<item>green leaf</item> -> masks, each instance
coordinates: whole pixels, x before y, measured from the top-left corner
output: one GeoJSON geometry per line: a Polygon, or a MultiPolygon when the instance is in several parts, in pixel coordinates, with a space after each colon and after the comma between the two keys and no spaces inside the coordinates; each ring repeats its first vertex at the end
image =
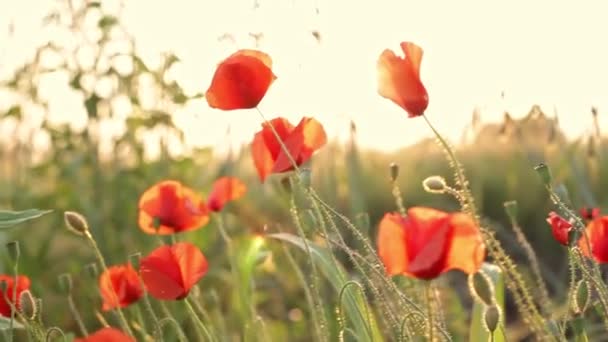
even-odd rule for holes
{"type": "MultiPolygon", "coordinates": [[[[505,312],[505,292],[504,275],[498,266],[488,263],[484,263],[479,271],[481,271],[488,275],[492,282],[494,290],[495,301],[503,316],[497,328],[494,333],[494,337],[493,341],[498,342],[505,342],[505,337],[503,334],[504,330],[505,312]]],[[[484,325],[484,304],[474,301],[473,312],[470,329],[469,341],[473,342],[482,341],[489,341],[489,334],[484,325]]]]}
{"type": "MultiPolygon", "coordinates": [[[[9,330],[10,328],[10,319],[5,317],[0,317],[0,330],[9,330]]],[[[12,329],[24,329],[25,327],[20,323],[16,321],[13,321],[12,329]]]]}
{"type": "Polygon", "coordinates": [[[8,228],[27,221],[40,217],[46,214],[51,212],[51,210],[47,210],[29,209],[30,210],[18,211],[14,211],[0,210],[0,228],[8,228]]]}
{"type": "MultiPolygon", "coordinates": [[[[327,280],[329,281],[337,294],[339,293],[350,280],[344,268],[332,262],[331,252],[324,248],[308,240],[304,243],[305,240],[298,236],[291,234],[281,233],[267,235],[268,237],[289,243],[297,247],[303,251],[306,251],[306,243],[310,249],[313,260],[327,280]]],[[[363,341],[384,341],[374,316],[372,312],[369,312],[369,320],[367,314],[368,310],[365,299],[359,291],[348,291],[343,293],[344,299],[344,307],[347,317],[351,320],[355,334],[363,341]]]]}

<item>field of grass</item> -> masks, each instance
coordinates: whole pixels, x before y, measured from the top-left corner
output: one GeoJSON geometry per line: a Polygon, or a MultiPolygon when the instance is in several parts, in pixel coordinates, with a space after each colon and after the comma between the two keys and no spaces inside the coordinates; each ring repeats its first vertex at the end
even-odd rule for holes
{"type": "MultiPolygon", "coordinates": [[[[187,149],[180,155],[169,151],[169,140],[180,140],[181,132],[174,125],[170,113],[203,94],[187,97],[177,83],[166,83],[164,75],[178,59],[169,54],[158,70],[149,69],[132,49],[109,55],[100,47],[96,61],[108,67],[88,69],[72,61],[74,51],[50,43],[1,85],[0,91],[16,101],[0,112],[0,126],[12,133],[0,140],[0,238],[8,247],[2,254],[3,294],[9,314],[0,321],[1,338],[14,341],[69,341],[111,325],[142,341],[368,341],[449,340],[457,341],[604,340],[608,317],[608,290],[601,264],[583,256],[584,247],[573,242],[567,247],[556,242],[546,218],[554,210],[572,223],[571,241],[583,235],[588,221],[578,216],[581,207],[605,209],[608,168],[607,145],[596,122],[597,111],[582,119],[597,129],[594,134],[567,141],[557,120],[534,106],[524,118],[516,121],[506,113],[502,124],[482,124],[474,120],[454,147],[430,139],[390,154],[358,147],[355,123],[348,143],[329,142],[293,172],[277,172],[260,182],[250,146],[219,155],[210,149],[187,149]],[[387,259],[378,257],[379,227],[385,214],[419,206],[464,213],[480,232],[486,250],[482,267],[471,272],[452,271],[430,280],[404,273],[391,276],[387,259]],[[143,274],[135,276],[137,287],[142,279],[148,290],[120,310],[103,310],[98,279],[106,266],[130,264],[146,268],[151,251],[188,241],[203,253],[209,266],[179,298],[159,299],[143,274]],[[167,235],[146,234],[141,230],[142,194],[163,180],[176,180],[207,200],[217,179],[225,176],[237,177],[246,186],[246,192],[209,216],[201,228],[167,235]],[[89,121],[83,130],[49,124],[36,80],[43,74],[60,70],[67,73],[71,88],[82,94],[89,121]],[[100,122],[115,115],[109,103],[117,97],[128,98],[133,108],[123,133],[108,143],[101,135],[100,122]],[[20,296],[20,308],[11,315],[9,285],[16,272],[30,278],[29,296],[20,296]],[[140,76],[147,76],[159,98],[153,109],[140,106],[140,76]],[[116,84],[111,94],[101,97],[83,78],[112,79],[116,84]],[[159,155],[149,159],[141,132],[156,131],[159,155]],[[134,71],[126,74],[112,67],[114,57],[131,60],[134,71]],[[48,148],[32,148],[31,139],[40,133],[49,137],[48,148]],[[50,70],[41,57],[51,51],[63,60],[50,70]],[[67,230],[64,212],[76,212],[83,216],[71,216],[67,223],[80,234],[67,230]],[[31,125],[33,111],[44,113],[40,125],[31,125]],[[449,189],[436,178],[425,181],[430,175],[444,178],[449,189]]],[[[101,34],[98,47],[112,46],[121,21],[102,14],[98,24],[101,34]]],[[[94,2],[68,13],[74,20],[73,31],[89,11],[98,11],[98,3],[94,2]]],[[[440,246],[439,241],[426,252],[430,263],[440,246]]],[[[61,20],[50,15],[48,25],[62,25],[61,20]]],[[[186,263],[191,271],[194,256],[188,254],[186,263]]]]}

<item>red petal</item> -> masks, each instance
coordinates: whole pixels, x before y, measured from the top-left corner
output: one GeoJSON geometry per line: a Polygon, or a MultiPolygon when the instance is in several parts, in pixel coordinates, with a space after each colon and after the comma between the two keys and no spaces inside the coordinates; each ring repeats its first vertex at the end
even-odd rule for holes
{"type": "Polygon", "coordinates": [[[408,216],[405,220],[405,240],[408,247],[408,255],[409,263],[406,273],[422,279],[431,279],[436,277],[447,270],[446,265],[446,258],[448,254],[453,233],[452,228],[449,223],[449,218],[448,214],[431,208],[421,207],[414,207],[408,210],[408,216]]]}
{"type": "Polygon", "coordinates": [[[266,54],[262,52],[253,50],[241,50],[226,59],[218,66],[214,75],[210,86],[206,93],[206,99],[210,107],[226,110],[253,108],[257,106],[264,96],[272,83],[276,78],[271,69],[272,65],[270,57],[266,54]]]}
{"type": "Polygon", "coordinates": [[[180,182],[167,180],[156,184],[144,192],[141,197],[139,203],[139,226],[145,233],[164,235],[187,231],[199,228],[203,226],[208,222],[209,218],[206,207],[203,202],[201,197],[192,190],[184,186],[180,182]],[[155,226],[158,220],[160,227],[156,231],[155,226]]]}
{"type": "Polygon", "coordinates": [[[142,296],[143,292],[137,272],[129,265],[116,265],[108,268],[107,272],[103,272],[99,279],[99,285],[103,303],[102,309],[105,311],[120,307],[125,307],[139,300],[142,296]]]}
{"type": "Polygon", "coordinates": [[[477,272],[483,263],[485,256],[485,246],[480,232],[472,218],[468,215],[461,213],[450,214],[450,223],[453,233],[450,247],[445,266],[446,270],[455,269],[459,269],[465,273],[470,274],[477,272]]]}
{"type": "Polygon", "coordinates": [[[407,247],[405,244],[405,237],[404,232],[403,219],[400,215],[396,214],[387,213],[380,222],[377,243],[379,256],[383,263],[389,275],[395,275],[404,273],[406,270],[408,265],[407,252],[407,247]]]}
{"type": "MultiPolygon", "coordinates": [[[[11,309],[9,304],[7,303],[6,298],[8,298],[11,303],[12,299],[15,277],[12,275],[0,275],[0,281],[6,282],[7,286],[7,293],[6,295],[0,291],[0,315],[7,317],[11,317],[11,309]]],[[[30,279],[25,276],[19,275],[17,278],[16,300],[18,309],[20,308],[20,304],[19,299],[22,292],[29,289],[31,284],[30,279]]]]}
{"type": "Polygon", "coordinates": [[[222,177],[214,182],[211,192],[207,200],[207,206],[210,211],[221,211],[224,206],[229,202],[241,198],[246,193],[247,187],[240,179],[233,177],[222,177]]]}
{"type": "Polygon", "coordinates": [[[599,263],[608,263],[608,216],[604,216],[595,219],[588,224],[586,228],[586,235],[589,239],[589,243],[591,247],[592,252],[590,253],[585,235],[581,236],[579,243],[579,247],[585,256],[594,258],[599,263]]]}
{"type": "MultiPolygon", "coordinates": [[[[306,162],[311,157],[314,152],[326,144],[327,139],[325,131],[323,127],[318,121],[313,118],[304,117],[289,136],[284,142],[288,151],[298,166],[306,162]]],[[[293,165],[286,153],[281,149],[277,159],[272,170],[273,173],[285,172],[294,169],[293,165]]]]}
{"type": "Polygon", "coordinates": [[[426,90],[420,79],[419,70],[422,57],[422,49],[413,43],[404,42],[400,45],[406,56],[406,59],[396,56],[392,50],[384,50],[380,56],[377,63],[378,79],[378,93],[382,96],[394,102],[408,112],[409,117],[415,117],[423,114],[428,105],[428,95],[426,90]]]}
{"type": "Polygon", "coordinates": [[[79,338],[75,339],[75,342],[136,342],[135,339],[114,328],[107,327],[101,329],[90,335],[84,338],[79,338]]]}
{"type": "Polygon", "coordinates": [[[207,262],[200,250],[193,244],[184,242],[169,246],[162,246],[156,249],[141,261],[140,272],[146,288],[153,297],[163,300],[169,300],[180,299],[186,296],[191,288],[207,271],[207,262]]]}
{"type": "MultiPolygon", "coordinates": [[[[252,155],[256,169],[262,183],[270,173],[271,174],[276,160],[280,152],[281,147],[273,132],[271,127],[266,123],[262,125],[262,130],[255,134],[252,144],[252,155]]],[[[276,131],[283,142],[295,128],[284,118],[279,117],[274,119],[269,122],[276,131]]]]}
{"type": "Polygon", "coordinates": [[[554,212],[550,212],[547,221],[551,226],[553,235],[556,241],[565,246],[569,246],[569,233],[571,229],[572,225],[567,221],[563,218],[554,212]]]}

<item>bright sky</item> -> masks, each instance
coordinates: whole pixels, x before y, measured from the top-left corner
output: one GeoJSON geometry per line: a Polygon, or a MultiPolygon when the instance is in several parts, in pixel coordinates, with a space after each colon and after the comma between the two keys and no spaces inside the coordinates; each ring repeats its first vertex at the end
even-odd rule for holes
{"type": "MultiPolygon", "coordinates": [[[[179,0],[167,1],[127,0],[123,20],[136,38],[140,52],[151,61],[161,51],[173,51],[183,60],[175,76],[189,94],[206,91],[217,63],[238,48],[255,47],[249,33],[264,33],[259,48],[272,56],[278,78],[259,107],[269,117],[284,116],[295,122],[303,115],[314,116],[324,124],[330,136],[346,137],[351,119],[358,125],[358,140],[362,145],[391,151],[430,135],[422,119],[407,119],[406,112],[376,93],[376,59],[384,48],[398,49],[399,42],[406,40],[415,42],[425,50],[421,70],[421,77],[429,92],[430,101],[427,114],[440,130],[453,139],[458,139],[474,108],[480,108],[482,121],[499,121],[504,110],[508,110],[516,117],[524,116],[535,102],[551,115],[557,109],[561,125],[571,137],[591,130],[590,106],[599,107],[601,125],[606,126],[608,119],[604,114],[608,109],[608,48],[606,44],[608,3],[603,1],[567,1],[545,0],[490,1],[324,0],[259,0],[260,6],[254,11],[254,0],[179,0]],[[223,33],[232,34],[237,41],[217,41],[223,33]],[[313,29],[321,33],[320,44],[312,36],[313,29]]],[[[223,112],[210,109],[204,101],[193,101],[184,111],[174,114],[175,121],[184,128],[188,140],[195,145],[225,145],[227,126],[231,128],[233,143],[249,142],[261,120],[254,110],[223,112]]],[[[52,0],[0,0],[0,69],[22,62],[41,38],[40,18],[48,13],[52,0]],[[9,21],[14,21],[15,35],[8,40],[7,29],[9,21]]],[[[55,109],[69,119],[70,111],[60,103],[55,109]]],[[[53,89],[56,98],[64,99],[59,89],[53,89]]]]}

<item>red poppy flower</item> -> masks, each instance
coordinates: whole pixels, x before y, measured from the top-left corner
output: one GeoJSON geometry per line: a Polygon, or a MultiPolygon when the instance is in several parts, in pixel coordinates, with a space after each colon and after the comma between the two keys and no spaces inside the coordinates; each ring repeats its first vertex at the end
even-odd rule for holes
{"type": "Polygon", "coordinates": [[[201,197],[191,189],[176,181],[168,180],[156,184],[144,192],[139,201],[139,226],[145,233],[152,234],[167,235],[191,230],[199,228],[205,225],[209,220],[208,212],[205,204],[201,197]]]}
{"type": "MultiPolygon", "coordinates": [[[[326,144],[327,139],[325,131],[322,125],[316,120],[312,118],[304,117],[295,128],[284,118],[278,117],[269,122],[275,129],[288,151],[298,166],[309,160],[314,152],[326,144]]],[[[289,158],[285,153],[268,123],[263,123],[262,130],[255,134],[252,144],[252,152],[254,163],[262,183],[269,174],[286,172],[294,169],[294,168],[289,158]]]]}
{"type": "Polygon", "coordinates": [[[227,58],[218,65],[209,88],[206,93],[205,97],[210,107],[225,110],[244,109],[256,107],[265,95],[269,87],[276,78],[272,71],[272,62],[270,57],[266,54],[260,51],[244,49],[238,51],[227,58]]]}
{"type": "Polygon", "coordinates": [[[400,46],[403,51],[405,58],[398,56],[392,51],[388,49],[384,50],[380,56],[377,63],[378,79],[378,93],[382,96],[392,101],[401,107],[407,112],[409,117],[414,117],[422,115],[428,106],[428,95],[426,90],[420,79],[420,65],[423,54],[423,50],[418,46],[410,42],[402,42],[400,46]]]}
{"type": "Polygon", "coordinates": [[[586,234],[582,235],[579,241],[579,247],[585,256],[595,259],[599,263],[608,263],[608,216],[602,216],[604,217],[599,217],[589,222],[586,228],[586,234]],[[588,244],[591,246],[591,252],[589,251],[588,244]],[[586,241],[585,235],[588,237],[589,241],[586,241]]]}
{"type": "Polygon", "coordinates": [[[592,208],[584,207],[580,209],[580,213],[581,217],[585,220],[592,220],[600,216],[600,208],[594,207],[596,208],[592,208]]]}
{"type": "Polygon", "coordinates": [[[139,300],[143,294],[143,290],[136,270],[129,264],[125,265],[118,265],[109,267],[107,271],[102,273],[99,279],[99,285],[103,303],[102,309],[105,311],[114,309],[118,307],[125,307],[139,300]]]}
{"type": "Polygon", "coordinates": [[[150,295],[161,300],[172,300],[185,298],[190,290],[202,277],[207,272],[208,264],[203,254],[195,245],[185,242],[181,242],[170,246],[162,246],[154,250],[146,257],[141,260],[140,267],[140,272],[144,283],[150,295]]]}
{"type": "MultiPolygon", "coordinates": [[[[11,317],[11,308],[9,303],[13,303],[12,302],[15,281],[15,277],[12,275],[0,275],[0,282],[6,282],[6,294],[0,289],[0,316],[11,317]],[[9,299],[8,303],[6,299],[9,299]]],[[[17,277],[16,296],[16,306],[18,310],[20,307],[20,296],[22,292],[30,288],[30,279],[26,276],[21,275],[17,277]]]]}
{"type": "Polygon", "coordinates": [[[451,269],[459,269],[468,274],[476,272],[484,261],[485,249],[479,229],[468,215],[461,213],[447,213],[435,209],[423,207],[413,207],[408,210],[406,218],[396,213],[387,213],[380,223],[378,235],[378,253],[389,275],[396,275],[401,274],[422,279],[432,279],[451,269]]]}
{"type": "Polygon", "coordinates": [[[554,212],[550,212],[548,217],[546,220],[549,224],[551,226],[553,235],[556,241],[565,246],[569,246],[569,233],[572,228],[572,224],[554,212]]]}
{"type": "Polygon", "coordinates": [[[88,336],[83,338],[79,338],[75,339],[75,342],[137,342],[134,338],[129,336],[125,334],[121,331],[114,328],[109,327],[105,327],[88,336]]]}
{"type": "Polygon", "coordinates": [[[211,211],[217,212],[222,210],[222,209],[228,202],[240,199],[246,193],[247,189],[246,185],[239,179],[234,177],[222,177],[215,181],[210,194],[207,200],[207,208],[211,211]]]}

